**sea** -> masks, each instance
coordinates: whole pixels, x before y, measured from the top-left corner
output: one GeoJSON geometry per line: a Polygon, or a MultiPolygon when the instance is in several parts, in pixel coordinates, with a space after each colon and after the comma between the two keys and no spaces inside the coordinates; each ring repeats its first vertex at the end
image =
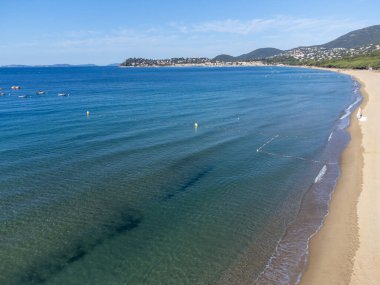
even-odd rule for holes
{"type": "Polygon", "coordinates": [[[0,210],[0,284],[298,284],[308,259],[308,241],[319,229],[327,213],[331,194],[339,176],[339,158],[350,139],[347,130],[351,113],[361,101],[358,84],[348,75],[315,69],[264,66],[260,67],[186,67],[152,68],[87,67],[0,68],[0,77],[0,210]],[[21,90],[11,90],[12,85],[21,85],[21,90]],[[37,95],[36,90],[44,90],[45,94],[37,95]],[[63,92],[68,96],[56,96],[63,92]]]}

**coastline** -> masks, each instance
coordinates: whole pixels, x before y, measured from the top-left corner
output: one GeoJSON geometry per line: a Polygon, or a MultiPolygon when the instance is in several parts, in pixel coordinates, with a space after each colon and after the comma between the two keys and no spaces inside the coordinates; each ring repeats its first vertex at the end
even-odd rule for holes
{"type": "Polygon", "coordinates": [[[352,76],[361,83],[361,92],[363,99],[361,106],[364,116],[368,116],[368,120],[360,123],[356,118],[356,111],[351,114],[350,126],[347,130],[351,137],[351,141],[343,152],[340,162],[341,168],[341,174],[331,198],[330,209],[321,229],[309,242],[310,253],[307,267],[299,284],[380,284],[380,246],[377,241],[380,234],[380,194],[376,194],[380,186],[379,175],[380,167],[376,163],[379,158],[378,150],[379,146],[378,142],[380,123],[376,118],[380,103],[380,88],[376,85],[380,80],[380,73],[368,71],[327,69],[331,71],[340,72],[352,76]]]}

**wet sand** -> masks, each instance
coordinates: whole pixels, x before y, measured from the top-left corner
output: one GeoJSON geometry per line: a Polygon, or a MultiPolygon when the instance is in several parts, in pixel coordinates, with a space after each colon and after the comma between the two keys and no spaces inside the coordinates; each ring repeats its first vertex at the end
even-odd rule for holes
{"type": "Polygon", "coordinates": [[[368,71],[351,71],[338,71],[354,76],[362,85],[361,91],[364,97],[362,105],[363,115],[368,117],[367,122],[359,122],[356,118],[356,112],[352,113],[351,124],[348,130],[351,136],[351,140],[348,146],[343,152],[341,160],[341,176],[333,193],[329,212],[320,231],[313,237],[310,243],[310,255],[307,267],[300,284],[380,284],[380,151],[380,73],[368,71]]]}

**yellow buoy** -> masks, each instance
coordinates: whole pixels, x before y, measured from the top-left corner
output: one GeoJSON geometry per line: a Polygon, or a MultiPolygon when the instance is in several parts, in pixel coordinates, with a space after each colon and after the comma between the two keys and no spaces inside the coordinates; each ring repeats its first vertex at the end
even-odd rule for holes
{"type": "Polygon", "coordinates": [[[87,117],[91,116],[90,115],[90,111],[87,111],[86,114],[87,117]]]}
{"type": "Polygon", "coordinates": [[[198,128],[198,124],[199,123],[195,122],[194,127],[197,128],[198,128]]]}

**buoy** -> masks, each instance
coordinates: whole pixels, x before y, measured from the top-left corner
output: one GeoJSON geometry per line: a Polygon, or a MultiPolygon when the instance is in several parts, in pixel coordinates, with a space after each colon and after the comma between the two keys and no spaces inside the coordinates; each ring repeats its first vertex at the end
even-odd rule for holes
{"type": "Polygon", "coordinates": [[[90,115],[90,111],[87,111],[86,114],[87,117],[91,116],[90,115]]]}
{"type": "Polygon", "coordinates": [[[195,122],[194,127],[197,128],[198,128],[198,124],[199,123],[195,122]]]}

